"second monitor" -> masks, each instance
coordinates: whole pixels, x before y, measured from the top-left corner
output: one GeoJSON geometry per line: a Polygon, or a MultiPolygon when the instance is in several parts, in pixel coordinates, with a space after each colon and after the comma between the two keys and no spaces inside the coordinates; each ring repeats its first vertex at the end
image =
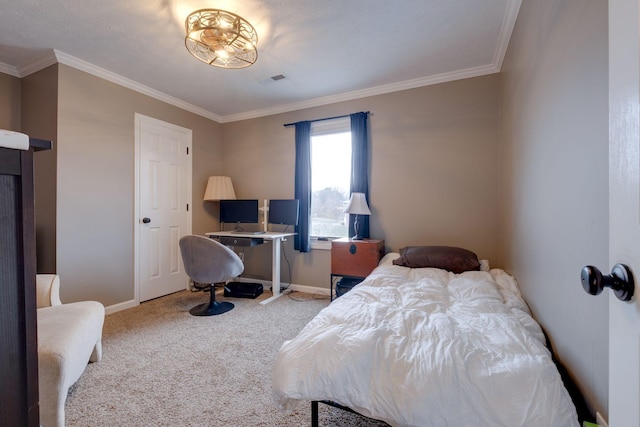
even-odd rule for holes
{"type": "Polygon", "coordinates": [[[299,207],[299,199],[277,199],[269,201],[268,220],[269,224],[298,225],[299,207]]]}

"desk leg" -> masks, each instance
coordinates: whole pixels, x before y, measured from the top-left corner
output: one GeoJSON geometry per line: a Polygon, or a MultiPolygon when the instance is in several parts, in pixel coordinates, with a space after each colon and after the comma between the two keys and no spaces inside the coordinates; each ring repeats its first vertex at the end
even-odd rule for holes
{"type": "Polygon", "coordinates": [[[272,242],[272,288],[273,296],[264,300],[259,303],[263,305],[268,303],[276,299],[281,296],[280,289],[280,268],[281,246],[281,238],[274,238],[272,242]]]}

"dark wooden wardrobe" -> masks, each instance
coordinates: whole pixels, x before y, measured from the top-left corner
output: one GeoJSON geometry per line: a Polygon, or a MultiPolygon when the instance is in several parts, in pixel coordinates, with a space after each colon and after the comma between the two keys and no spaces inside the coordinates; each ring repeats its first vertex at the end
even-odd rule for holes
{"type": "Polygon", "coordinates": [[[30,150],[23,150],[0,148],[0,426],[39,426],[37,333],[35,277],[36,273],[36,253],[35,234],[33,157],[35,151],[51,149],[51,141],[30,139],[30,150]]]}

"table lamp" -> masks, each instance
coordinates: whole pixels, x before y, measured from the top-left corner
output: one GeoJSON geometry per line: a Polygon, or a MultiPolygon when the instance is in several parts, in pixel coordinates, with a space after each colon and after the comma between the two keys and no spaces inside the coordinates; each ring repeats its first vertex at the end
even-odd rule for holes
{"type": "Polygon", "coordinates": [[[344,212],[355,215],[354,224],[354,229],[355,235],[351,238],[354,240],[363,240],[363,237],[359,235],[358,215],[370,215],[371,213],[367,204],[366,198],[364,193],[354,192],[351,196],[349,203],[344,212]]]}
{"type": "Polygon", "coordinates": [[[230,177],[224,176],[209,176],[203,200],[206,201],[210,201],[229,200],[236,199],[236,197],[230,177]]]}

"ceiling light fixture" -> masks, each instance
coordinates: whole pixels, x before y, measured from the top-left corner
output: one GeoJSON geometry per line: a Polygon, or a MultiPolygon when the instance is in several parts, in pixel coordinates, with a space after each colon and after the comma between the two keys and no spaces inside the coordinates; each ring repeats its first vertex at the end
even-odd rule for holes
{"type": "Polygon", "coordinates": [[[248,67],[257,61],[257,34],[253,26],[243,18],[233,13],[217,9],[201,9],[191,13],[185,20],[185,27],[186,31],[185,44],[190,53],[198,59],[210,65],[218,67],[235,69],[248,67]]]}

